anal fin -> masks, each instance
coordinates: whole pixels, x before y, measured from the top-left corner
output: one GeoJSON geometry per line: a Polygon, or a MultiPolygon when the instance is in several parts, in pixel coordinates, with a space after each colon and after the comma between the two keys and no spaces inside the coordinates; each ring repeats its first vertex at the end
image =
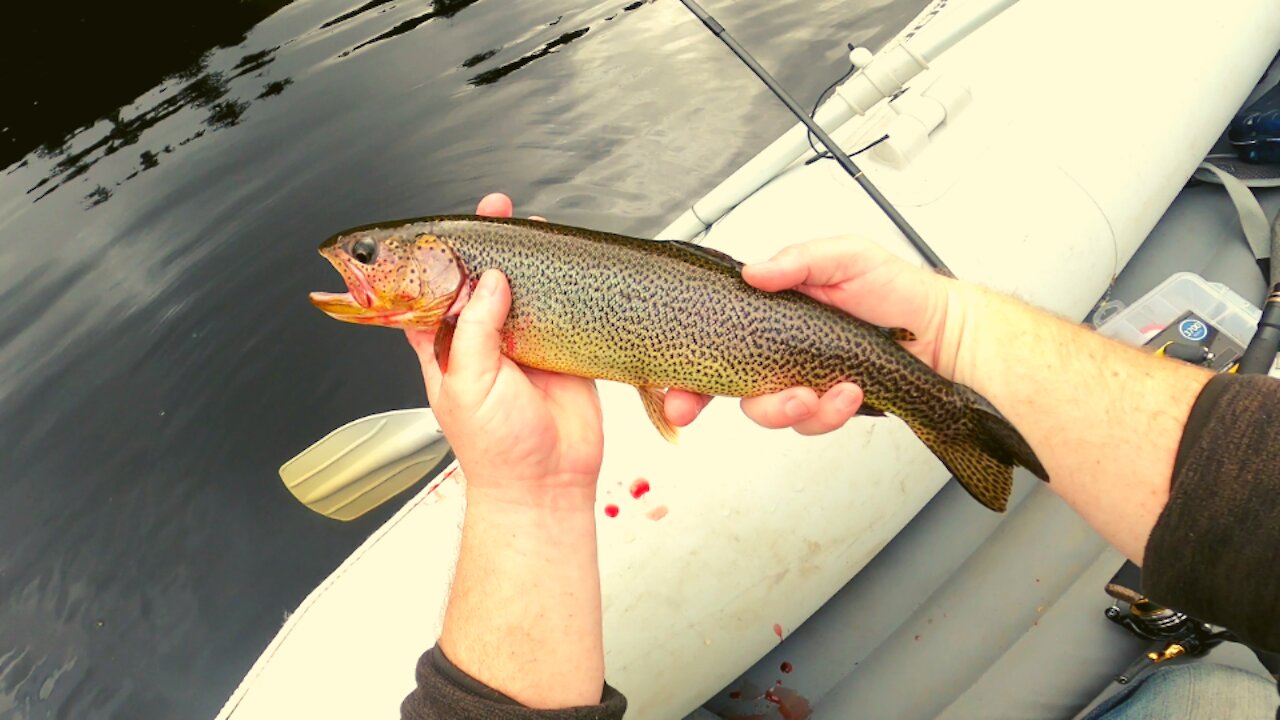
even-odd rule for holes
{"type": "Polygon", "coordinates": [[[863,403],[859,407],[856,413],[857,416],[874,417],[885,417],[886,413],[873,405],[864,399],[863,403]]]}
{"type": "Polygon", "coordinates": [[[677,438],[677,429],[671,425],[666,416],[664,407],[666,390],[656,387],[637,387],[647,415],[662,436],[670,442],[675,442],[677,438]]]}

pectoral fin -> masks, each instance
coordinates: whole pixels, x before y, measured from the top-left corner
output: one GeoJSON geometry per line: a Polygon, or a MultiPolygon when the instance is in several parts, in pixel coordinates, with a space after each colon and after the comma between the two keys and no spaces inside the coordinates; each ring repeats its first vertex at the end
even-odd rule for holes
{"type": "Polygon", "coordinates": [[[437,363],[442,373],[447,373],[452,341],[459,315],[455,313],[445,316],[441,321],[434,336],[433,350],[437,363]]]}
{"type": "Polygon", "coordinates": [[[664,406],[666,391],[660,388],[654,387],[637,387],[648,417],[663,437],[670,442],[675,442],[677,438],[677,430],[666,418],[664,406]]]}

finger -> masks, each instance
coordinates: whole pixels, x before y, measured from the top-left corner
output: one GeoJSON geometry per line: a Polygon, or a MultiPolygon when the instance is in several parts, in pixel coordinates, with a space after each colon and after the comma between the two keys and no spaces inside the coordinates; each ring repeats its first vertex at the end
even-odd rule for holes
{"type": "Polygon", "coordinates": [[[598,407],[599,403],[598,387],[593,379],[567,375],[553,372],[520,366],[521,370],[532,385],[545,393],[546,401],[564,410],[561,422],[567,422],[569,418],[582,415],[580,411],[585,403],[598,407]]]}
{"type": "Polygon", "coordinates": [[[795,424],[792,429],[803,435],[815,435],[827,433],[840,428],[855,415],[863,400],[863,392],[858,386],[851,383],[842,383],[832,388],[819,399],[817,411],[808,418],[795,424]]]}
{"type": "Polygon", "coordinates": [[[509,310],[511,301],[509,285],[501,271],[491,269],[484,272],[470,298],[460,313],[451,344],[448,379],[451,388],[458,388],[475,399],[483,398],[495,381],[502,364],[500,332],[509,310]]]}
{"type": "Polygon", "coordinates": [[[816,393],[811,388],[793,388],[777,393],[744,399],[740,402],[744,412],[751,420],[764,427],[774,429],[790,427],[811,417],[818,410],[819,400],[816,393]]]}
{"type": "Polygon", "coordinates": [[[881,264],[890,257],[888,252],[871,242],[850,237],[835,237],[811,241],[786,247],[766,262],[749,264],[743,268],[743,277],[750,284],[762,290],[771,291],[793,288],[800,285],[824,286],[837,284],[854,278],[881,264]]]}
{"type": "Polygon", "coordinates": [[[822,302],[831,304],[868,322],[885,327],[903,327],[920,332],[944,309],[946,294],[945,279],[924,268],[906,262],[876,244],[855,238],[838,237],[814,241],[785,248],[769,261],[743,267],[743,279],[760,289],[771,291],[794,288],[822,302]]]}
{"type": "Polygon", "coordinates": [[[664,404],[664,413],[673,426],[679,427],[688,426],[711,400],[710,396],[693,393],[677,389],[671,389],[666,394],[664,404]]]}
{"type": "Polygon", "coordinates": [[[511,217],[513,213],[513,204],[510,198],[506,195],[502,193],[490,193],[480,200],[477,206],[476,215],[495,217],[511,217]]]}
{"type": "Polygon", "coordinates": [[[417,355],[420,362],[428,397],[433,403],[438,394],[441,378],[441,374],[434,355],[434,346],[435,330],[406,329],[405,333],[407,340],[417,355]]]}

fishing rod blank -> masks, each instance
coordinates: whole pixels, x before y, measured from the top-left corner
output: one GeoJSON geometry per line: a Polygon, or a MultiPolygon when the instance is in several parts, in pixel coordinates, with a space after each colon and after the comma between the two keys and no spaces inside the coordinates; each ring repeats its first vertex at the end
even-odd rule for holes
{"type": "Polygon", "coordinates": [[[680,1],[761,80],[813,134],[841,166],[867,193],[932,267],[944,274],[954,277],[950,270],[900,213],[879,191],[835,141],[805,112],[788,92],[729,34],[725,28],[694,0],[680,1]]]}

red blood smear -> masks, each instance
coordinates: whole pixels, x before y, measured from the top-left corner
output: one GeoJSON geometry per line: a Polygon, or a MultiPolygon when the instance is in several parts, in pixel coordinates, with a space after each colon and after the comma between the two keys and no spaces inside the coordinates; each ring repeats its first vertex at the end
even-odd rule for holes
{"type": "Polygon", "coordinates": [[[634,498],[638,499],[650,491],[651,487],[649,481],[641,478],[633,482],[630,488],[630,493],[634,498]]]}
{"type": "Polygon", "coordinates": [[[522,321],[517,321],[508,328],[504,329],[501,335],[502,341],[502,352],[509,357],[515,357],[519,347],[522,342],[521,338],[525,338],[532,323],[526,319],[522,321]]]}
{"type": "Polygon", "coordinates": [[[765,692],[764,699],[778,707],[779,713],[784,720],[806,720],[812,716],[812,709],[807,700],[794,691],[786,688],[775,688],[765,692]]]}
{"type": "Polygon", "coordinates": [[[731,691],[728,698],[736,700],[742,698],[742,693],[739,691],[731,691]]]}
{"type": "Polygon", "coordinates": [[[781,640],[783,637],[783,630],[780,624],[775,623],[773,626],[773,631],[776,636],[781,640]]]}
{"type": "Polygon", "coordinates": [[[785,661],[781,663],[780,669],[782,673],[787,674],[791,673],[793,670],[793,665],[789,662],[785,661]]]}
{"type": "Polygon", "coordinates": [[[618,516],[619,512],[619,507],[614,504],[610,504],[605,506],[604,511],[605,515],[611,518],[618,516]]]}

